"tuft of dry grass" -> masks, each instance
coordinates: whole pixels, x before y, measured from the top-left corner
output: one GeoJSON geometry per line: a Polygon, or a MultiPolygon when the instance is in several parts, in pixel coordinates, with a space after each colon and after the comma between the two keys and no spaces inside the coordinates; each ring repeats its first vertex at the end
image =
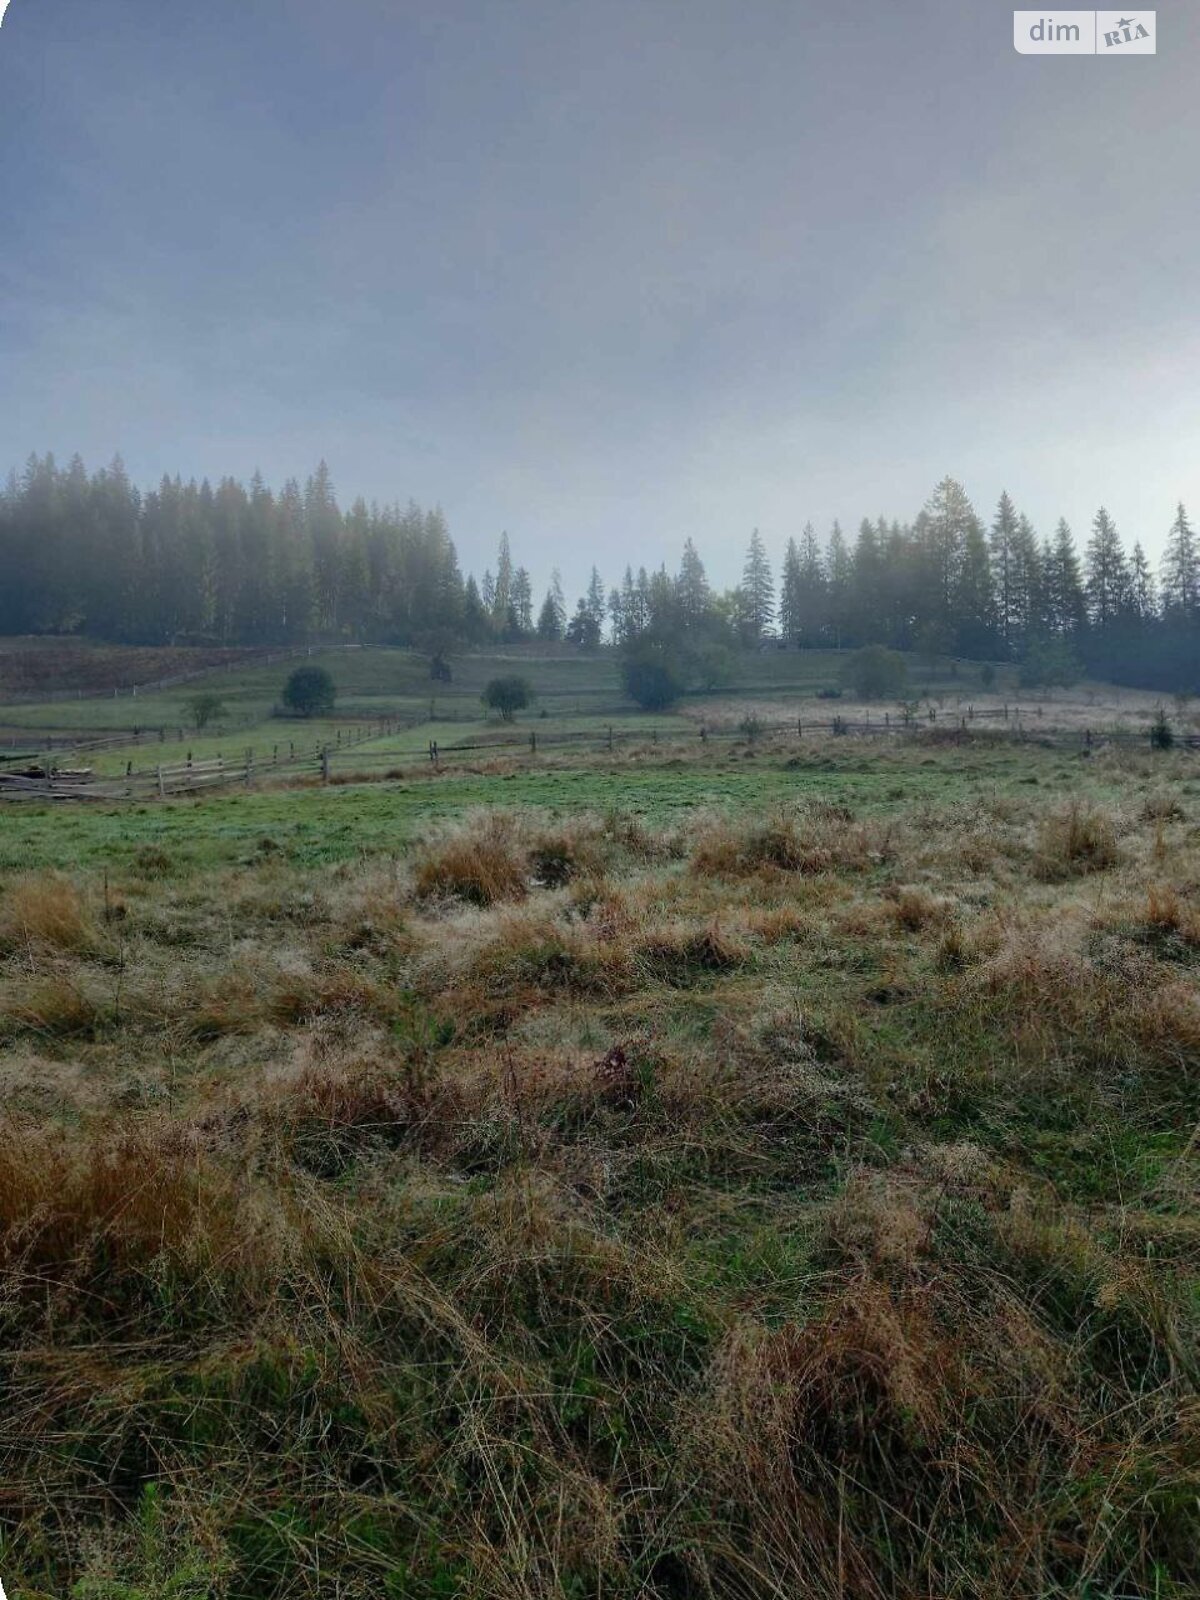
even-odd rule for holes
{"type": "Polygon", "coordinates": [[[1119,859],[1115,828],[1111,818],[1096,808],[1077,801],[1072,802],[1043,819],[1039,829],[1035,868],[1038,877],[1047,882],[1103,871],[1115,866],[1119,859]]]}
{"type": "Polygon", "coordinates": [[[95,929],[83,898],[75,884],[61,873],[22,875],[10,885],[0,903],[0,950],[26,948],[77,953],[87,948],[95,939],[95,929]]]}
{"type": "Polygon", "coordinates": [[[511,822],[492,816],[474,826],[469,825],[425,849],[414,867],[414,889],[419,899],[456,899],[485,908],[503,900],[523,899],[528,889],[528,867],[511,822]]]}

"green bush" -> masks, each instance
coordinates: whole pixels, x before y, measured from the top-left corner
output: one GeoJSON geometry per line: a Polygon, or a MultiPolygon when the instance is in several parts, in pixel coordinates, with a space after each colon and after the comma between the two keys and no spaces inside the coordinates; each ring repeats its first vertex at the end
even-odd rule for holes
{"type": "Polygon", "coordinates": [[[903,655],[874,644],[854,653],[843,667],[842,678],[844,685],[862,700],[895,699],[903,692],[907,678],[907,668],[903,655]]]}
{"type": "Polygon", "coordinates": [[[684,692],[684,682],[679,664],[668,648],[647,643],[629,655],[622,664],[622,681],[626,693],[644,710],[659,711],[667,709],[675,703],[684,692]]]}
{"type": "Polygon", "coordinates": [[[282,696],[283,704],[288,710],[305,717],[309,717],[332,710],[336,697],[336,688],[332,677],[325,669],[313,667],[301,667],[292,672],[285,685],[282,696]]]}
{"type": "Polygon", "coordinates": [[[535,697],[528,681],[517,674],[491,679],[485,688],[482,698],[484,705],[489,709],[498,711],[503,722],[512,722],[517,711],[525,709],[535,697]]]}

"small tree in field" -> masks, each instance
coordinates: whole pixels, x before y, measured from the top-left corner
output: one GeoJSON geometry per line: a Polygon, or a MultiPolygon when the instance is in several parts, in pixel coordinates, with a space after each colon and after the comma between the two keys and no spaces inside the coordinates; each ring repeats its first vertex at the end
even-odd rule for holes
{"type": "Polygon", "coordinates": [[[188,703],[188,713],[196,730],[202,730],[225,715],[226,711],[225,703],[219,694],[210,691],[195,695],[188,703]]]}
{"type": "Polygon", "coordinates": [[[533,700],[533,691],[527,680],[516,675],[492,679],[486,686],[482,699],[486,708],[498,711],[503,722],[512,722],[517,711],[525,709],[533,700]]]}
{"type": "Polygon", "coordinates": [[[844,684],[862,700],[894,699],[901,695],[907,680],[907,668],[903,657],[896,652],[875,644],[856,652],[843,667],[842,676],[844,684]]]}
{"type": "Polygon", "coordinates": [[[626,693],[642,710],[659,711],[667,709],[679,699],[686,687],[684,667],[679,648],[669,639],[643,637],[627,649],[621,667],[622,684],[626,693]]]}
{"type": "Polygon", "coordinates": [[[301,667],[292,672],[285,685],[282,695],[283,704],[288,710],[305,717],[332,710],[336,697],[336,687],[330,674],[322,668],[310,667],[301,667]]]}

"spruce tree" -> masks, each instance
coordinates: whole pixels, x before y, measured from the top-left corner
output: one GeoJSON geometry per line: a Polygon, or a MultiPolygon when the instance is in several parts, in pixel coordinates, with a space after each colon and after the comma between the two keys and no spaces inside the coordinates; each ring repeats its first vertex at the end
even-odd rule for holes
{"type": "Polygon", "coordinates": [[[1193,622],[1200,613],[1200,552],[1184,506],[1179,502],[1175,518],[1169,531],[1162,561],[1162,600],[1164,613],[1173,621],[1193,622]]]}
{"type": "Polygon", "coordinates": [[[781,576],[779,614],[779,634],[786,644],[794,647],[800,642],[802,623],[802,571],[799,551],[794,537],[789,537],[786,546],[781,576]]]}
{"type": "Polygon", "coordinates": [[[676,590],[679,612],[685,627],[694,627],[702,621],[708,609],[710,601],[710,592],[705,569],[690,536],[685,542],[678,576],[676,580],[676,590]]]}
{"type": "Polygon", "coordinates": [[[1085,590],[1090,625],[1102,636],[1113,629],[1122,613],[1130,608],[1130,579],[1127,561],[1116,526],[1105,508],[1101,507],[1094,518],[1085,560],[1085,590]]]}
{"type": "Polygon", "coordinates": [[[752,533],[747,552],[740,591],[740,622],[746,643],[757,646],[768,633],[775,614],[774,600],[775,592],[769,561],[757,527],[752,533]]]}
{"type": "Polygon", "coordinates": [[[1021,615],[1022,608],[1015,593],[1014,548],[1018,538],[1018,517],[1010,495],[1005,491],[1001,494],[989,536],[989,550],[995,594],[998,629],[1005,656],[1013,655],[1017,636],[1021,633],[1024,619],[1021,615]]]}

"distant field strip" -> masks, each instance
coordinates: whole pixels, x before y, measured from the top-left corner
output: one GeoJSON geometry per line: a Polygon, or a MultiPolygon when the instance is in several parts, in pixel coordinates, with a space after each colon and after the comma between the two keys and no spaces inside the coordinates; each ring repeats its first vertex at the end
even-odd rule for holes
{"type": "MultiPolygon", "coordinates": [[[[280,756],[281,742],[274,742],[267,752],[248,747],[238,759],[219,756],[164,763],[105,778],[82,772],[58,772],[51,766],[40,776],[0,771],[0,799],[109,802],[166,799],[206,789],[250,787],[261,781],[347,780],[397,777],[426,760],[435,771],[459,758],[529,758],[561,749],[595,756],[633,746],[706,746],[811,737],[877,738],[926,736],[956,741],[971,737],[978,724],[992,723],[997,735],[1019,742],[1032,739],[1051,748],[1077,750],[1116,746],[1150,748],[1153,739],[1146,732],[1123,729],[1050,730],[1039,727],[1040,707],[1031,715],[1008,707],[941,718],[884,714],[881,718],[807,720],[710,728],[704,725],[597,729],[540,732],[535,725],[520,733],[503,731],[447,745],[431,738],[426,749],[377,748],[425,724],[390,720],[376,727],[363,725],[340,731],[335,739],[296,750],[296,741],[287,741],[287,754],[280,756]]],[[[1174,741],[1183,749],[1200,749],[1200,734],[1184,734],[1174,741]]],[[[107,744],[97,740],[92,746],[74,746],[74,753],[107,744]]]]}

